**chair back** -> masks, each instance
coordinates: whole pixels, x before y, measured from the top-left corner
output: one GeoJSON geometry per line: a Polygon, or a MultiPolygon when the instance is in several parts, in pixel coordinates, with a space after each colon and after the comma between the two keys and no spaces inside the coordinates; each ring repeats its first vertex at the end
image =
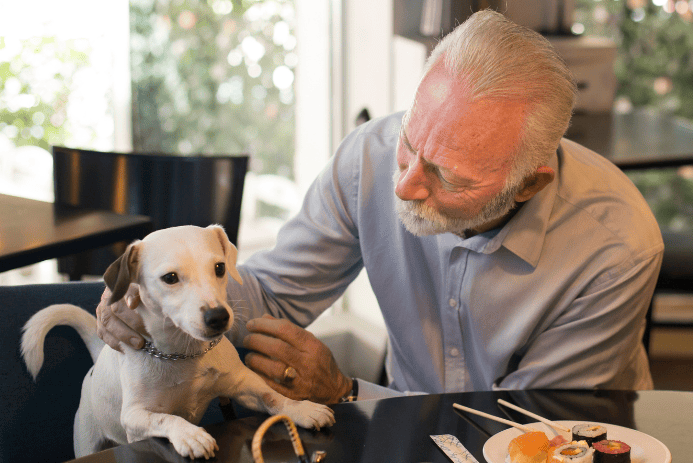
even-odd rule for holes
{"type": "Polygon", "coordinates": [[[104,289],[104,284],[99,282],[72,282],[68,283],[37,285],[0,286],[0,324],[3,328],[3,335],[0,339],[3,354],[0,359],[0,409],[3,415],[0,421],[0,463],[24,461],[31,462],[61,462],[74,458],[73,443],[73,423],[80,399],[81,386],[85,375],[93,363],[85,344],[74,329],[61,326],[55,328],[48,333],[44,347],[45,357],[43,366],[35,382],[27,371],[20,354],[21,329],[28,319],[38,310],[55,303],[72,303],[94,313],[104,289]]]}
{"type": "MultiPolygon", "coordinates": [[[[75,330],[69,327],[59,326],[51,330],[46,337],[44,349],[44,363],[35,383],[27,370],[20,353],[21,330],[28,319],[40,309],[56,303],[72,303],[94,314],[104,289],[104,282],[66,282],[68,283],[0,286],[0,324],[3,328],[0,345],[3,349],[0,359],[0,410],[3,415],[0,419],[0,463],[29,462],[64,462],[75,458],[73,446],[73,433],[74,417],[79,405],[83,380],[93,363],[86,346],[75,330]]],[[[225,418],[217,398],[202,417],[200,425],[222,422],[225,418]]]]}
{"type": "MultiPolygon", "coordinates": [[[[214,223],[223,225],[232,243],[237,244],[243,189],[249,158],[245,155],[203,155],[189,156],[169,154],[123,153],[93,151],[54,146],[52,150],[53,160],[55,202],[57,206],[103,209],[125,214],[146,215],[152,219],[153,230],[182,225],[207,226],[214,223]]],[[[70,275],[72,279],[77,279],[83,275],[100,275],[123,252],[125,243],[118,245],[59,259],[59,271],[70,275]]]]}

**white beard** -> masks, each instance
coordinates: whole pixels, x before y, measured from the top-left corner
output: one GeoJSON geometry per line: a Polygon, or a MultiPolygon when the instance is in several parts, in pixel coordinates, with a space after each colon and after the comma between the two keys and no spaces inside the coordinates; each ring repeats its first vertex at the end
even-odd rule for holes
{"type": "MultiPolygon", "coordinates": [[[[416,236],[426,236],[447,233],[452,233],[464,237],[466,231],[476,229],[492,221],[503,217],[510,213],[516,206],[515,196],[520,189],[519,185],[505,188],[486,203],[475,217],[467,219],[449,217],[425,205],[420,200],[404,201],[395,195],[396,210],[402,223],[407,230],[416,236]]],[[[394,180],[396,186],[400,173],[397,169],[394,180]]]]}

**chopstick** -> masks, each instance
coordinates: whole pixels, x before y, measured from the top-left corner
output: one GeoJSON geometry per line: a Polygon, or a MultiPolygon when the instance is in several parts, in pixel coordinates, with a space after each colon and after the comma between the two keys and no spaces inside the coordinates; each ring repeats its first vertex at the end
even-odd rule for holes
{"type": "Polygon", "coordinates": [[[487,418],[519,429],[525,432],[533,432],[537,430],[527,426],[525,426],[512,421],[501,418],[476,410],[466,407],[456,403],[453,403],[453,407],[460,410],[487,418]]]}
{"type": "Polygon", "coordinates": [[[486,435],[487,439],[494,435],[479,424],[473,419],[473,415],[467,414],[460,410],[454,410],[455,413],[464,420],[471,425],[471,426],[482,434],[486,435]]]}
{"type": "Polygon", "coordinates": [[[558,423],[552,421],[517,406],[502,399],[498,399],[498,403],[505,406],[531,417],[537,419],[537,420],[557,429],[561,430],[565,432],[571,432],[571,429],[558,423]]]}

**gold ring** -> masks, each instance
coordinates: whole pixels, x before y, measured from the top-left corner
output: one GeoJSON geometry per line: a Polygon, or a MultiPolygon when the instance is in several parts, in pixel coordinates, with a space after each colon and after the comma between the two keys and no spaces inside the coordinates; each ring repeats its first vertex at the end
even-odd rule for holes
{"type": "Polygon", "coordinates": [[[293,381],[296,377],[297,373],[296,369],[288,365],[284,371],[282,381],[284,383],[289,383],[293,381]]]}

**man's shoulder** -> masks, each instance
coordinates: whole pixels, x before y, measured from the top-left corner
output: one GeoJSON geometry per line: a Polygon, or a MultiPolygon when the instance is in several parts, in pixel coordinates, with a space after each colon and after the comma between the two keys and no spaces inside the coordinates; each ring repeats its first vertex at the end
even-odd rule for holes
{"type": "Polygon", "coordinates": [[[404,115],[404,111],[401,111],[384,116],[374,118],[371,120],[358,126],[352,133],[357,136],[380,137],[385,138],[396,137],[399,135],[402,119],[404,115]]]}
{"type": "Polygon", "coordinates": [[[392,172],[391,168],[394,157],[400,130],[403,112],[399,112],[373,119],[360,125],[345,138],[337,153],[342,162],[350,163],[355,162],[360,165],[367,175],[374,175],[382,170],[384,175],[391,176],[392,172]]]}
{"type": "Polygon", "coordinates": [[[616,166],[605,158],[583,146],[568,140],[562,140],[559,156],[559,182],[556,195],[563,204],[563,213],[574,215],[574,220],[588,223],[596,239],[604,239],[608,237],[614,244],[618,243],[631,253],[638,253],[647,249],[651,251],[661,247],[662,239],[658,224],[642,194],[629,178],[616,166]]]}

